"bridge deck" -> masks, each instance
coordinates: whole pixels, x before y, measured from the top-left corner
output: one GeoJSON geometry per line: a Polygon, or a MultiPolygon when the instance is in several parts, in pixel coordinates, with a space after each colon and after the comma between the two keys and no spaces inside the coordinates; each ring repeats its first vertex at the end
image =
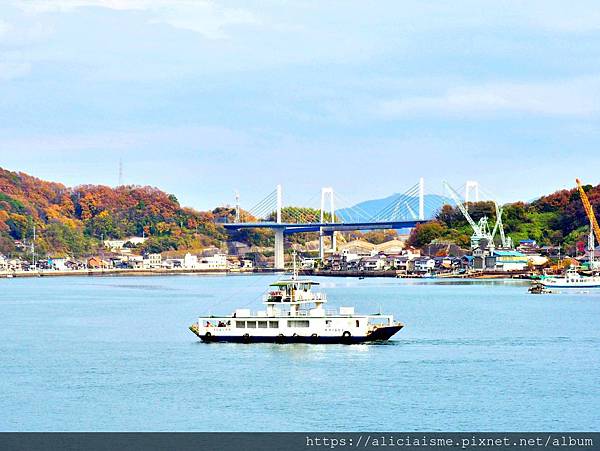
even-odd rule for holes
{"type": "Polygon", "coordinates": [[[336,223],[286,223],[264,222],[242,223],[226,223],[222,225],[229,230],[238,230],[252,228],[260,228],[283,229],[285,234],[289,234],[307,232],[317,232],[321,230],[326,232],[337,231],[367,230],[382,229],[398,229],[415,227],[419,223],[428,221],[427,220],[410,220],[398,221],[376,222],[336,223]]]}

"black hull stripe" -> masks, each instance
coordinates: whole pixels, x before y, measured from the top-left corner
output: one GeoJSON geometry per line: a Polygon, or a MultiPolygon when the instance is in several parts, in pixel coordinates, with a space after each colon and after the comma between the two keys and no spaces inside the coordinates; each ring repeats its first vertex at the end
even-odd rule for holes
{"type": "Polygon", "coordinates": [[[211,335],[208,337],[202,335],[198,337],[204,342],[221,342],[244,343],[273,343],[288,344],[295,343],[318,344],[356,344],[377,341],[386,341],[404,326],[381,327],[373,333],[367,336],[353,336],[347,337],[337,336],[319,336],[315,337],[309,336],[251,336],[247,337],[241,336],[219,336],[211,335]]]}

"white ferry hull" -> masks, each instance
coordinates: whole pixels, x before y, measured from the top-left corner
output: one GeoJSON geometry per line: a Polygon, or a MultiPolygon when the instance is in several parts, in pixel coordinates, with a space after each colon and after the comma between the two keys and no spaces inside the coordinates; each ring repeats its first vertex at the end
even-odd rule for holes
{"type": "Polygon", "coordinates": [[[386,341],[403,328],[403,324],[398,323],[391,326],[380,326],[365,335],[353,335],[349,333],[340,335],[319,336],[318,334],[304,335],[295,334],[286,336],[282,334],[274,335],[253,335],[247,334],[241,335],[215,334],[209,332],[201,333],[196,324],[190,326],[190,330],[204,342],[216,342],[249,343],[266,343],[289,344],[295,343],[318,344],[357,344],[369,342],[386,341]]]}

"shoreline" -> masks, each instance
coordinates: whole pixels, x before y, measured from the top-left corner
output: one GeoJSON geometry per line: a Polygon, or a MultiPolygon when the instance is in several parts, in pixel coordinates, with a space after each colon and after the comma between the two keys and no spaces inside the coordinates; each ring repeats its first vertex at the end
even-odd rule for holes
{"type": "Polygon", "coordinates": [[[74,276],[78,277],[111,276],[145,276],[168,275],[184,275],[188,274],[209,275],[251,274],[270,273],[277,271],[269,270],[236,271],[217,269],[172,269],[168,270],[162,269],[91,269],[81,270],[59,271],[54,270],[42,271],[0,272],[0,278],[23,278],[46,277],[63,277],[74,276]]]}
{"type": "MultiPolygon", "coordinates": [[[[40,271],[0,272],[0,279],[7,278],[61,277],[91,277],[114,276],[154,276],[177,275],[242,275],[263,274],[284,273],[284,271],[267,268],[266,269],[238,270],[208,269],[94,269],[63,271],[50,270],[46,271],[40,271]]],[[[305,270],[300,271],[300,275],[318,277],[365,278],[382,277],[386,278],[429,279],[441,280],[446,279],[513,279],[530,280],[530,274],[526,272],[480,272],[464,274],[441,274],[434,277],[425,277],[415,274],[405,274],[392,270],[372,271],[364,272],[319,270],[321,271],[305,270]]]]}

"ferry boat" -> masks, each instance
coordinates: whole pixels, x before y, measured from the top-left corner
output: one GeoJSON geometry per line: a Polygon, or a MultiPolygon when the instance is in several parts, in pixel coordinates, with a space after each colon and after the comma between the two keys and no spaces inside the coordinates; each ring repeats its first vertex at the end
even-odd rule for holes
{"type": "Polygon", "coordinates": [[[600,288],[600,275],[583,276],[574,268],[569,268],[566,272],[564,276],[545,276],[538,282],[543,286],[549,288],[600,288]]]}
{"type": "Polygon", "coordinates": [[[252,314],[249,309],[238,309],[230,316],[213,316],[201,317],[189,329],[204,342],[273,343],[352,344],[376,341],[386,341],[403,328],[403,324],[395,321],[392,315],[367,315],[355,314],[353,307],[341,307],[338,311],[326,310],[324,306],[327,301],[325,294],[311,290],[318,282],[298,278],[294,262],[294,272],[290,279],[278,281],[270,285],[270,291],[264,298],[265,310],[252,314]]]}

